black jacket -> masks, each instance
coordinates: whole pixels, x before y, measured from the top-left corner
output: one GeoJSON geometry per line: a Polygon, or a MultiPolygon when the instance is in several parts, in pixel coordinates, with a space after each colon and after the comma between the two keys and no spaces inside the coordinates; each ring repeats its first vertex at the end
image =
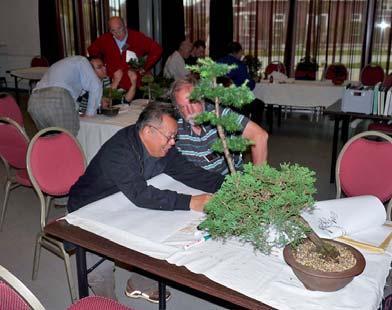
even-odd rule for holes
{"type": "MultiPolygon", "coordinates": [[[[122,129],[104,144],[88,166],[85,173],[71,188],[69,197],[68,210],[72,212],[88,204],[120,191],[137,206],[145,208],[163,210],[189,210],[191,196],[177,193],[169,190],[161,190],[147,184],[143,174],[143,146],[135,124],[122,129]]],[[[158,159],[153,168],[152,176],[164,173],[191,187],[212,193],[218,190],[224,178],[219,174],[209,172],[188,162],[173,146],[164,158],[158,159]]]]}

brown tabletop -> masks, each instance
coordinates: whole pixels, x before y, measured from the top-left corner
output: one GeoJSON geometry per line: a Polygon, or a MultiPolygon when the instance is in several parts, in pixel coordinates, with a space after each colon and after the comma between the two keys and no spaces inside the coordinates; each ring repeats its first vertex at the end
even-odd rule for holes
{"type": "MultiPolygon", "coordinates": [[[[89,250],[130,267],[135,267],[165,280],[174,282],[204,293],[230,303],[234,305],[249,309],[275,309],[260,302],[228,288],[209,279],[203,275],[192,273],[188,269],[171,264],[166,261],[153,258],[139,252],[126,248],[111,241],[75,226],[69,224],[64,220],[50,222],[44,229],[45,233],[56,238],[74,243],[79,247],[77,255],[84,255],[84,251],[80,251],[81,248],[89,250]]],[[[79,294],[81,290],[80,284],[87,285],[85,258],[77,258],[77,263],[79,286],[79,294]]],[[[81,288],[84,292],[88,291],[87,287],[81,288]]]]}

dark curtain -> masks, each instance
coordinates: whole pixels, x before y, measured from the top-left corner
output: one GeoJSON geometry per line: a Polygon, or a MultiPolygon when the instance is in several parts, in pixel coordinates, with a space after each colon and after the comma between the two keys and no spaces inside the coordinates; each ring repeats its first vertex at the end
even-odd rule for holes
{"type": "Polygon", "coordinates": [[[126,8],[127,24],[128,28],[135,29],[133,30],[138,30],[140,29],[139,22],[139,1],[137,0],[127,0],[126,3],[126,8]]]}
{"type": "Polygon", "coordinates": [[[162,0],[161,6],[162,22],[162,42],[163,52],[162,59],[164,64],[169,55],[175,51],[178,47],[181,42],[185,39],[184,13],[183,0],[162,0]]]}
{"type": "Polygon", "coordinates": [[[211,0],[210,5],[210,57],[215,60],[221,58],[227,54],[227,47],[230,42],[233,41],[233,7],[232,0],[211,0]]]}
{"type": "Polygon", "coordinates": [[[50,0],[39,0],[39,18],[40,38],[40,42],[41,56],[45,57],[49,62],[51,64],[63,58],[64,57],[61,36],[61,32],[57,16],[58,14],[58,10],[56,6],[56,1],[50,0]]]}

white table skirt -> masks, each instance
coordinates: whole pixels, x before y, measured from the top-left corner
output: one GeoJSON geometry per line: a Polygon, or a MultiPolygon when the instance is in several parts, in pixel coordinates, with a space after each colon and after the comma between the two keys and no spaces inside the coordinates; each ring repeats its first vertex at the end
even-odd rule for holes
{"type": "MultiPolygon", "coordinates": [[[[158,259],[162,259],[179,266],[184,266],[194,273],[203,274],[212,280],[278,309],[292,310],[359,309],[365,310],[377,309],[383,295],[383,290],[390,267],[391,259],[391,245],[384,254],[374,254],[362,251],[366,260],[366,267],[363,273],[342,289],[336,292],[322,292],[306,290],[288,265],[284,262],[281,251],[276,251],[274,255],[266,256],[255,252],[250,244],[242,244],[235,240],[229,240],[224,243],[220,241],[210,240],[188,250],[184,250],[184,245],[195,239],[194,232],[198,223],[202,220],[202,213],[191,211],[182,211],[166,212],[150,210],[136,207],[121,193],[117,193],[71,213],[65,218],[70,224],[75,225],[129,248],[158,259]]],[[[160,175],[149,181],[150,185],[161,188],[170,188],[179,192],[191,194],[192,190],[164,175],[160,175]]]]}
{"type": "Polygon", "coordinates": [[[316,107],[328,107],[337,101],[337,100],[342,98],[344,87],[342,86],[335,86],[329,81],[292,81],[290,79],[288,83],[268,83],[264,82],[256,84],[254,91],[255,96],[267,104],[272,104],[286,106],[311,108],[316,107]]]}
{"type": "Polygon", "coordinates": [[[120,129],[136,123],[140,113],[147,104],[147,100],[141,99],[132,101],[131,106],[121,106],[120,112],[117,116],[111,117],[103,115],[97,115],[93,117],[80,117],[80,127],[77,138],[81,145],[86,157],[87,163],[89,163],[96,154],[102,145],[114,135],[120,129]]]}

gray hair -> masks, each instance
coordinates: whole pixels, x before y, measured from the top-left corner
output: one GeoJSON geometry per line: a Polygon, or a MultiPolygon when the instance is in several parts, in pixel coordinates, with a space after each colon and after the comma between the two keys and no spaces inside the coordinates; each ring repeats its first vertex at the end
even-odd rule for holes
{"type": "Polygon", "coordinates": [[[167,115],[173,119],[177,120],[178,116],[177,112],[171,104],[166,103],[157,101],[153,101],[147,105],[139,116],[139,117],[136,123],[137,127],[141,130],[148,125],[154,124],[158,126],[162,124],[162,116],[167,115]]]}
{"type": "Polygon", "coordinates": [[[176,93],[180,91],[184,88],[190,86],[196,86],[197,84],[197,80],[191,76],[183,79],[179,79],[173,82],[171,86],[170,92],[170,96],[172,104],[177,108],[176,93]]]}

